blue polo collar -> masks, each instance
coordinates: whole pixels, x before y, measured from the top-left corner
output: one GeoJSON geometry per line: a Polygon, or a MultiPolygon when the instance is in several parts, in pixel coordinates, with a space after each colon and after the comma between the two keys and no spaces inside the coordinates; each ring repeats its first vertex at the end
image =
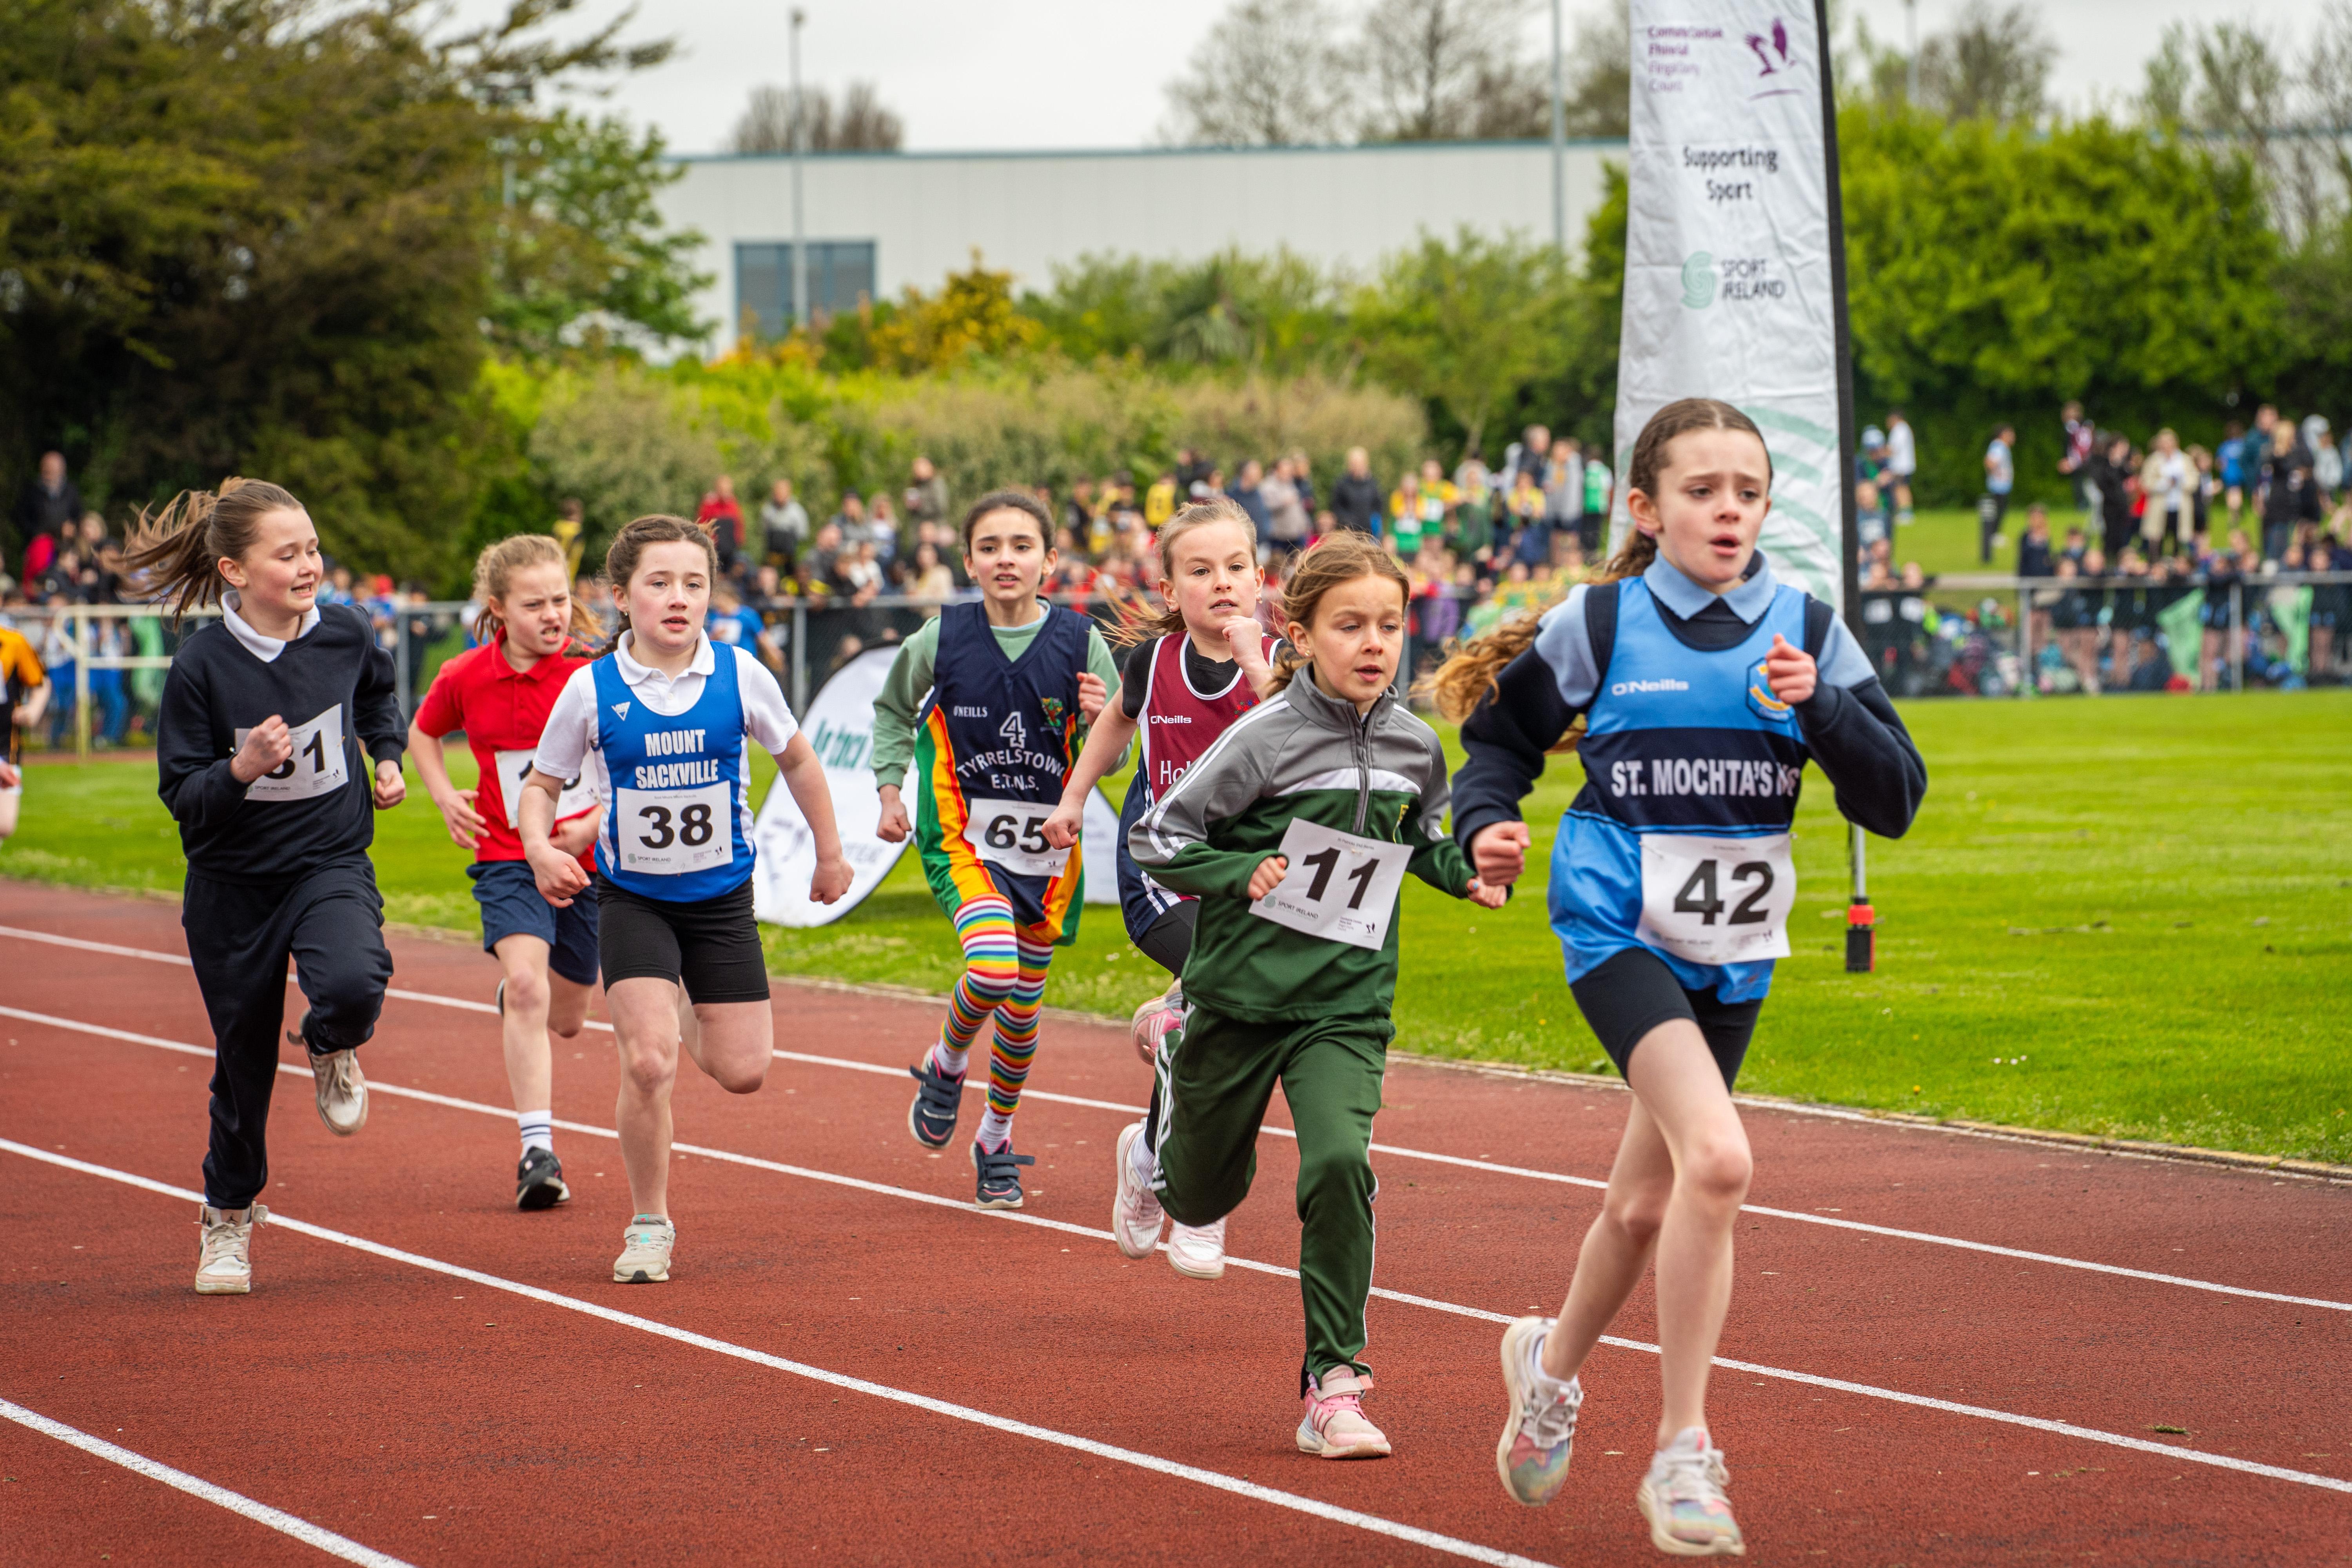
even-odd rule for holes
{"type": "Polygon", "coordinates": [[[1755,550],[1739,585],[1719,595],[1700,585],[1660,554],[1643,573],[1643,581],[1653,595],[1676,616],[1687,620],[1717,601],[1727,606],[1744,623],[1754,626],[1771,603],[1777,584],[1761,548],[1755,550]]]}

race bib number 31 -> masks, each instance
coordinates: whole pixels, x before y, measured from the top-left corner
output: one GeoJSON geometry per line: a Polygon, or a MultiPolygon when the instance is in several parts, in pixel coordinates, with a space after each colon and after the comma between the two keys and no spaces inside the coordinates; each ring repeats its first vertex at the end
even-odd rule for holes
{"type": "Polygon", "coordinates": [[[1313,936],[1377,951],[1383,947],[1412,849],[1411,846],[1362,837],[1293,818],[1278,848],[1288,866],[1282,882],[1251,907],[1253,914],[1313,936]]]}
{"type": "MultiPolygon", "coordinates": [[[[536,754],[533,749],[499,750],[493,754],[509,828],[519,828],[519,809],[523,788],[532,770],[536,754]]],[[[560,822],[583,813],[596,805],[594,788],[583,778],[568,782],[559,795],[555,819],[560,822]]]]}
{"type": "Polygon", "coordinates": [[[733,808],[731,784],[722,782],[697,789],[661,791],[614,790],[614,839],[620,869],[648,875],[682,875],[731,863],[734,826],[729,815],[733,808]]]}
{"type": "MultiPolygon", "coordinates": [[[[247,789],[247,800],[296,801],[326,795],[343,786],[347,780],[341,704],[290,730],[294,751],[288,760],[253,782],[247,789]]],[[[235,730],[235,744],[241,748],[251,731],[247,727],[235,730]]]]}
{"type": "Polygon", "coordinates": [[[1068,850],[1052,848],[1041,830],[1054,809],[1051,805],[1020,801],[970,798],[966,802],[968,816],[962,837],[980,858],[1001,866],[1018,875],[1052,878],[1061,875],[1067,865],[1068,850]]]}
{"type": "Polygon", "coordinates": [[[1696,963],[1713,965],[1780,958],[1790,954],[1786,927],[1795,900],[1796,883],[1788,835],[1739,838],[1653,834],[1641,836],[1643,911],[1636,935],[1645,943],[1696,963]]]}

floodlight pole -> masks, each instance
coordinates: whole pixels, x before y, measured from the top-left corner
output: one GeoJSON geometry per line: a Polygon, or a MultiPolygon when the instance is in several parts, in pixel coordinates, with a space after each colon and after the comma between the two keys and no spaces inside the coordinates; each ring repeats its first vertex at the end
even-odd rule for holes
{"type": "Polygon", "coordinates": [[[808,272],[803,196],[803,153],[804,110],[800,62],[801,34],[806,13],[796,6],[790,14],[790,64],[792,108],[790,129],[793,252],[793,314],[794,326],[805,328],[809,319],[808,272]]]}
{"type": "Polygon", "coordinates": [[[1907,37],[1906,98],[1906,107],[1916,105],[1918,95],[1918,70],[1917,0],[1905,0],[1906,15],[1907,37]]]}
{"type": "Polygon", "coordinates": [[[1564,116],[1561,0],[1552,0],[1550,10],[1551,39],[1551,79],[1550,128],[1552,217],[1555,248],[1561,257],[1566,256],[1566,222],[1564,184],[1564,116]]]}

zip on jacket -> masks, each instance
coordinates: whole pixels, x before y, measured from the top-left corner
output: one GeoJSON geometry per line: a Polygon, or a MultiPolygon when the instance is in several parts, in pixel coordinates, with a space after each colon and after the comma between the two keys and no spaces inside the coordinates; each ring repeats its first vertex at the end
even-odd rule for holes
{"type": "Polygon", "coordinates": [[[1226,1016],[1253,1021],[1389,1014],[1393,1000],[1399,922],[1392,909],[1382,947],[1377,951],[1302,933],[1254,914],[1246,888],[1258,864],[1276,853],[1293,819],[1413,848],[1406,869],[1454,897],[1465,897],[1473,875],[1468,860],[1444,827],[1449,799],[1444,753],[1435,731],[1385,693],[1361,716],[1352,703],[1328,696],[1304,669],[1283,690],[1242,716],[1129,830],[1129,847],[1139,865],[1171,890],[1198,896],[1202,902],[1183,982],[1187,998],[1226,1016]]]}

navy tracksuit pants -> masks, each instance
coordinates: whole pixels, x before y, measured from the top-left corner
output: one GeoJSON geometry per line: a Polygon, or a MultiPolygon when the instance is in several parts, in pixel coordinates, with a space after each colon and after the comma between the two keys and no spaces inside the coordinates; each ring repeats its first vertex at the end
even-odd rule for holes
{"type": "Polygon", "coordinates": [[[331,861],[292,881],[256,885],[211,880],[191,870],[185,880],[183,920],[188,948],[215,1039],[215,1068],[211,1082],[209,1149],[204,1163],[205,1202],[219,1209],[243,1209],[264,1191],[268,1178],[265,1132],[286,1024],[286,968],[290,958],[310,1014],[307,1045],[319,1053],[355,1047],[372,1037],[394,965],[382,936],[383,906],[370,861],[362,855],[331,861]]]}

